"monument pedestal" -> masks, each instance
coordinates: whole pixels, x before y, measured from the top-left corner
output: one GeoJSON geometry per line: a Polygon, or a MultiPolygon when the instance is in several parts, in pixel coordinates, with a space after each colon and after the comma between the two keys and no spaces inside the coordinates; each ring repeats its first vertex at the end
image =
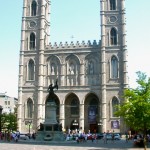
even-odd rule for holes
{"type": "Polygon", "coordinates": [[[45,121],[44,123],[40,125],[40,129],[37,133],[37,140],[42,140],[49,141],[53,140],[56,141],[60,141],[64,140],[64,136],[62,131],[62,127],[61,124],[58,123],[56,119],[56,105],[54,101],[51,101],[46,103],[46,108],[45,121]]]}

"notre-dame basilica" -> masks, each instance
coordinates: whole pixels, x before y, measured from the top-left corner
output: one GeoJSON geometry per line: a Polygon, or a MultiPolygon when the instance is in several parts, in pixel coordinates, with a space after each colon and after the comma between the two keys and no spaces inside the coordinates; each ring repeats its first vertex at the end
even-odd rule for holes
{"type": "Polygon", "coordinates": [[[18,102],[18,129],[22,132],[28,132],[30,128],[35,131],[39,128],[40,124],[44,122],[46,117],[46,106],[48,94],[47,90],[50,83],[54,85],[56,80],[58,80],[58,85],[59,89],[55,91],[54,101],[55,101],[57,107],[56,112],[57,121],[62,124],[63,131],[67,130],[80,129],[86,131],[91,130],[91,132],[105,132],[110,131],[119,132],[123,132],[125,127],[120,117],[116,117],[114,113],[118,109],[114,107],[122,102],[122,96],[124,89],[128,88],[127,71],[127,59],[125,19],[125,5],[124,7],[125,0],[100,0],[100,6],[101,34],[100,32],[101,37],[99,42],[94,41],[70,43],[66,42],[65,44],[60,43],[56,43],[53,45],[49,42],[50,30],[50,7],[51,5],[50,0],[24,0],[23,7],[20,54],[19,67],[18,102]]]}

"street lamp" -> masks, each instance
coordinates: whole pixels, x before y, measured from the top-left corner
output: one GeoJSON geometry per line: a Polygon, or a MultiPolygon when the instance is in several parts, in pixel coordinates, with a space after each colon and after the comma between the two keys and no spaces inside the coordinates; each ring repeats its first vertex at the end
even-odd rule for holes
{"type": "MultiPolygon", "coordinates": [[[[101,127],[103,124],[102,125],[102,120],[101,120],[97,123],[98,127],[99,125],[100,127],[101,128],[101,127]]],[[[101,129],[100,129],[100,130],[101,130],[101,129]]]]}
{"type": "Polygon", "coordinates": [[[30,135],[30,129],[32,122],[32,120],[28,120],[24,123],[26,123],[27,126],[28,124],[29,130],[29,137],[30,135]]]}
{"type": "Polygon", "coordinates": [[[3,108],[0,104],[0,133],[2,130],[1,119],[2,115],[1,117],[3,108]]]}

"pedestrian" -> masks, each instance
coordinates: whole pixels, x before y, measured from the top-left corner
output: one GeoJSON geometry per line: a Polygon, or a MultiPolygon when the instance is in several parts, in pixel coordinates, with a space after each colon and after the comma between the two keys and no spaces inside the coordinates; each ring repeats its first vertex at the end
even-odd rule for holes
{"type": "Polygon", "coordinates": [[[107,136],[105,132],[103,134],[103,139],[105,144],[107,144],[107,136]]]}
{"type": "Polygon", "coordinates": [[[91,139],[93,143],[94,139],[94,136],[96,135],[92,134],[92,139],[91,139]]]}
{"type": "Polygon", "coordinates": [[[112,133],[112,142],[113,144],[115,139],[114,138],[114,133],[112,133]]]}
{"type": "Polygon", "coordinates": [[[85,138],[85,142],[87,142],[87,137],[88,137],[86,133],[84,137],[85,138]]]}
{"type": "Polygon", "coordinates": [[[125,135],[126,143],[128,143],[128,134],[126,133],[125,135]]]}
{"type": "Polygon", "coordinates": [[[18,134],[15,134],[14,140],[16,141],[14,142],[18,142],[18,134]]]}

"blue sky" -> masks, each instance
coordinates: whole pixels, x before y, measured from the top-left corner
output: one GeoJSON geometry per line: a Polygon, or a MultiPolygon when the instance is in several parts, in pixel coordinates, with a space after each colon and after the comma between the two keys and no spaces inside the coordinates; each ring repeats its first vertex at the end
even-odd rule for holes
{"type": "MultiPolygon", "coordinates": [[[[72,41],[76,42],[77,41],[82,42],[83,40],[86,42],[89,40],[100,40],[100,0],[51,0],[51,19],[50,41],[53,45],[54,42],[63,42],[63,43],[72,41]],[[71,38],[73,34],[73,38],[71,38]]],[[[18,97],[18,74],[20,42],[21,32],[21,22],[22,12],[23,0],[10,0],[8,1],[2,1],[0,7],[0,16],[1,20],[0,27],[0,57],[1,55],[0,64],[1,71],[0,74],[0,93],[7,92],[7,96],[18,97]]],[[[150,36],[149,24],[150,26],[150,10],[149,8],[150,4],[149,0],[144,1],[136,0],[126,0],[126,12],[127,24],[126,28],[127,32],[127,38],[128,60],[128,71],[129,81],[130,87],[136,87],[136,72],[139,71],[145,72],[150,77],[150,42],[149,34],[150,36]]]]}

